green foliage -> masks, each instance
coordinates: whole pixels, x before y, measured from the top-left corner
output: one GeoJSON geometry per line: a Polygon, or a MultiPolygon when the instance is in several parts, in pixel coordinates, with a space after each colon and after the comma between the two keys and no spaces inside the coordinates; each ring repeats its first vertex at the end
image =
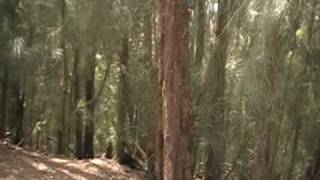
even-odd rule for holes
{"type": "MultiPolygon", "coordinates": [[[[128,108],[131,115],[126,115],[125,136],[133,140],[147,152],[150,144],[154,145],[155,129],[161,119],[158,101],[159,92],[157,88],[159,84],[158,73],[159,38],[161,34],[159,30],[158,3],[152,0],[111,1],[107,0],[66,0],[66,12],[65,23],[61,23],[60,8],[56,0],[17,0],[7,4],[0,0],[0,80],[2,88],[4,80],[4,67],[2,63],[8,60],[9,84],[7,102],[13,102],[14,85],[19,85],[20,91],[26,93],[24,121],[26,132],[31,131],[34,135],[29,140],[36,138],[35,131],[41,129],[46,140],[42,146],[52,153],[56,142],[56,134],[61,116],[61,99],[63,95],[63,89],[67,87],[67,117],[69,132],[69,146],[74,148],[75,114],[79,112],[85,123],[88,115],[85,97],[85,81],[88,69],[85,65],[89,61],[94,50],[98,56],[95,66],[95,146],[98,154],[104,152],[109,142],[116,143],[116,125],[118,114],[118,102],[121,42],[124,33],[128,31],[129,41],[129,61],[126,73],[128,80],[128,108]],[[73,62],[75,57],[74,48],[81,48],[79,61],[80,101],[73,108],[74,86],[73,62]],[[146,30],[146,19],[151,22],[151,53],[151,58],[147,56],[149,50],[145,44],[146,30]],[[63,71],[64,55],[67,60],[68,83],[63,83],[63,71]],[[65,53],[61,46],[62,39],[65,44],[65,53]]],[[[218,6],[217,1],[205,0],[205,33],[203,58],[200,64],[189,63],[192,98],[195,123],[196,165],[202,170],[207,146],[217,149],[223,149],[217,142],[223,138],[226,148],[226,156],[225,163],[232,167],[232,174],[238,178],[251,179],[256,167],[255,156],[260,129],[270,128],[270,178],[275,180],[277,175],[280,180],[298,180],[303,174],[308,158],[313,155],[319,142],[320,74],[320,40],[319,2],[315,0],[307,1],[286,1],[276,0],[260,1],[256,0],[234,1],[231,13],[227,21],[226,30],[230,30],[231,40],[228,46],[224,95],[222,99],[225,103],[224,116],[225,132],[220,131],[219,122],[213,119],[216,104],[209,105],[205,102],[212,99],[214,87],[221,85],[220,82],[206,82],[206,73],[214,70],[209,68],[210,61],[217,60],[213,55],[216,51],[215,47],[218,42],[217,30],[218,6]],[[207,130],[216,128],[215,132],[207,130]]],[[[197,42],[197,11],[194,7],[191,14],[190,33],[190,61],[194,59],[197,42]]],[[[140,156],[138,147],[131,145],[132,151],[140,156]]],[[[11,106],[7,111],[14,115],[11,106]]],[[[4,93],[1,87],[0,94],[4,93]]],[[[212,73],[215,77],[220,75],[212,73]]]]}

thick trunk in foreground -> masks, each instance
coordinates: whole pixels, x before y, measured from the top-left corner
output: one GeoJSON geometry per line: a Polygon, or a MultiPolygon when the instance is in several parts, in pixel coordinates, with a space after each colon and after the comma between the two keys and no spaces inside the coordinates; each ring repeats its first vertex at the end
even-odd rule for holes
{"type": "Polygon", "coordinates": [[[162,67],[161,66],[162,76],[162,106],[163,136],[164,147],[163,156],[163,176],[165,180],[189,180],[193,179],[191,170],[192,162],[192,157],[191,153],[192,149],[192,132],[193,124],[191,102],[190,92],[187,87],[188,34],[189,13],[188,9],[188,5],[186,1],[176,0],[162,0],[161,3],[162,8],[160,12],[161,20],[162,20],[161,25],[162,50],[160,55],[162,67]]]}
{"type": "Polygon", "coordinates": [[[94,90],[95,70],[95,50],[92,55],[89,58],[87,64],[87,71],[86,88],[85,86],[86,92],[86,101],[87,119],[85,125],[84,146],[83,152],[84,154],[84,158],[94,158],[94,107],[95,105],[93,101],[94,95],[94,90]]]}

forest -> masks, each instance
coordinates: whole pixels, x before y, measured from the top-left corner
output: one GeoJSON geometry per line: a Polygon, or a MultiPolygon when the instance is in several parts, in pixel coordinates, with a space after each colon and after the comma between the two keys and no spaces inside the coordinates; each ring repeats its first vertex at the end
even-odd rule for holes
{"type": "Polygon", "coordinates": [[[0,0],[0,179],[72,179],[203,180],[320,180],[320,0],[314,0],[19,0],[0,0]],[[88,165],[86,172],[70,171],[74,176],[64,174],[67,169],[88,165]],[[112,165],[124,171],[121,178],[117,169],[110,176],[107,166],[112,165]],[[43,171],[37,162],[59,171],[59,177],[49,170],[43,171]],[[91,168],[99,170],[93,178],[91,168]],[[70,166],[61,166],[69,161],[70,166]]]}

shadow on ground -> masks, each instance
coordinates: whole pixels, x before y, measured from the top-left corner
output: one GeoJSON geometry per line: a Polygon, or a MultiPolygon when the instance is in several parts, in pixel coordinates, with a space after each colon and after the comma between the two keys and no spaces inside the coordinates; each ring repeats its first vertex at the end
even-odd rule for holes
{"type": "Polygon", "coordinates": [[[0,179],[24,180],[28,179],[39,180],[97,180],[101,179],[106,180],[142,180],[142,174],[120,165],[113,160],[103,159],[81,160],[68,159],[41,155],[33,152],[28,152],[20,148],[9,145],[0,144],[0,179]]]}

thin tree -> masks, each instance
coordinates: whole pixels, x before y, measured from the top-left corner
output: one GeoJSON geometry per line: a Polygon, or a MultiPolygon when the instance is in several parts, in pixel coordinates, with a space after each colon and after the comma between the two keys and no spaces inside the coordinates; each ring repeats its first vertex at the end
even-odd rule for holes
{"type": "Polygon", "coordinates": [[[1,67],[3,68],[3,76],[1,84],[1,99],[0,103],[1,110],[0,115],[0,138],[4,137],[6,128],[7,118],[7,98],[9,74],[8,71],[8,62],[5,57],[3,60],[4,61],[3,64],[5,66],[1,67]]]}
{"type": "Polygon", "coordinates": [[[78,46],[74,48],[74,53],[73,72],[73,110],[75,121],[75,140],[76,138],[75,147],[76,156],[78,159],[82,159],[83,157],[83,125],[81,113],[81,111],[80,113],[77,106],[78,106],[81,96],[80,76],[80,67],[79,69],[80,63],[80,46],[78,46]]]}
{"type": "Polygon", "coordinates": [[[61,33],[60,46],[62,50],[63,66],[63,79],[62,77],[63,83],[63,95],[61,105],[61,114],[60,121],[58,127],[57,138],[58,136],[57,149],[57,154],[66,154],[66,149],[67,143],[66,138],[66,125],[67,111],[68,81],[69,72],[68,71],[68,58],[66,57],[66,53],[65,32],[65,22],[66,8],[66,4],[65,0],[58,0],[58,4],[60,5],[61,21],[61,26],[62,28],[61,33]]]}
{"type": "Polygon", "coordinates": [[[86,68],[87,72],[86,76],[85,89],[85,96],[86,108],[87,116],[85,124],[84,141],[84,145],[83,143],[84,149],[83,148],[84,158],[94,158],[94,129],[94,122],[95,104],[93,100],[94,99],[95,89],[95,75],[96,59],[95,54],[96,56],[96,50],[94,49],[90,54],[87,61],[86,68]]]}
{"type": "Polygon", "coordinates": [[[121,42],[121,43],[120,66],[118,92],[118,102],[117,113],[116,136],[116,154],[118,162],[122,164],[125,163],[126,159],[126,154],[125,150],[126,146],[125,138],[126,136],[125,129],[128,113],[128,97],[129,99],[128,92],[128,71],[129,49],[129,38],[127,33],[125,32],[123,35],[121,42]]]}
{"type": "Polygon", "coordinates": [[[196,42],[195,62],[196,66],[197,65],[201,64],[203,59],[205,47],[205,43],[206,25],[206,5],[205,0],[198,0],[197,3],[197,17],[196,42]]]}
{"type": "Polygon", "coordinates": [[[206,87],[205,92],[206,90],[205,104],[207,108],[211,107],[209,114],[210,127],[207,127],[208,131],[206,132],[208,137],[207,139],[209,143],[207,147],[207,156],[205,164],[205,179],[208,180],[216,179],[218,180],[222,178],[223,172],[223,165],[225,157],[226,146],[225,141],[225,122],[224,118],[225,110],[225,101],[226,77],[226,66],[228,55],[228,51],[231,38],[231,30],[230,26],[231,16],[234,0],[225,0],[223,1],[219,1],[218,6],[218,14],[215,35],[216,39],[216,43],[214,47],[212,56],[208,66],[205,82],[204,86],[206,87]],[[211,132],[215,132],[214,138],[209,136],[212,136],[211,132]]]}

